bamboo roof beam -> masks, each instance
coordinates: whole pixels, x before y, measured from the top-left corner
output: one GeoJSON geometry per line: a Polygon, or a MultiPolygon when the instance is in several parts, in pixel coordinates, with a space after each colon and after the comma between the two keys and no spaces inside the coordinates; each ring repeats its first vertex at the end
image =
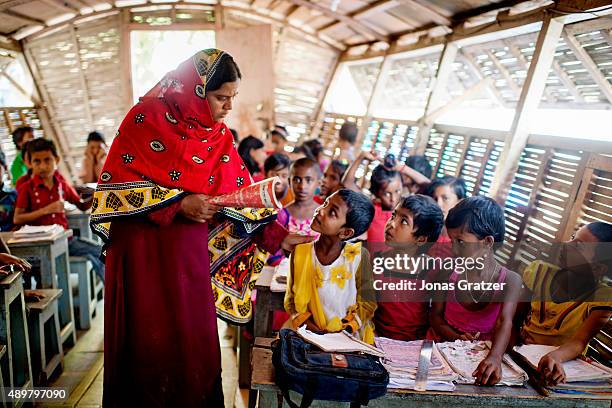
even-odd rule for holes
{"type": "Polygon", "coordinates": [[[563,31],[562,36],[567,45],[577,58],[584,66],[607,99],[612,103],[612,85],[606,78],[587,52],[573,35],[563,31]]]}

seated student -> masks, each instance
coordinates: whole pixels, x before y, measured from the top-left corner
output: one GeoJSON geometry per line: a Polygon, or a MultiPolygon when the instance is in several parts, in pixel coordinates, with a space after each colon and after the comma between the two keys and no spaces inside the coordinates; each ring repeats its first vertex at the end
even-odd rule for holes
{"type": "Polygon", "coordinates": [[[312,155],[312,158],[319,163],[322,174],[329,163],[329,160],[325,157],[323,145],[321,143],[318,139],[312,139],[304,142],[304,146],[308,147],[312,155]]]}
{"type": "Polygon", "coordinates": [[[493,199],[481,196],[474,196],[463,200],[450,210],[446,220],[446,226],[453,245],[455,267],[448,279],[439,276],[438,283],[453,283],[453,288],[449,288],[444,295],[445,301],[440,296],[443,292],[439,292],[433,304],[430,316],[431,327],[427,336],[438,341],[471,340],[492,340],[492,349],[473,374],[477,384],[491,385],[501,381],[501,360],[509,342],[512,331],[512,324],[521,287],[521,279],[518,274],[500,265],[494,258],[494,251],[502,244],[505,233],[505,220],[503,210],[493,199]],[[498,288],[493,287],[496,282],[498,288]]]}
{"type": "MultiPolygon", "coordinates": [[[[411,257],[418,257],[427,251],[428,244],[436,241],[444,224],[444,218],[441,210],[431,198],[423,195],[413,195],[402,199],[393,212],[385,227],[385,242],[391,249],[382,253],[381,257],[393,257],[397,254],[405,254],[411,257]]],[[[429,297],[426,291],[415,290],[407,294],[396,291],[384,291],[377,291],[377,308],[374,318],[375,331],[378,336],[407,341],[423,339],[429,326],[429,297]]],[[[398,275],[384,277],[384,282],[403,281],[414,281],[416,288],[420,288],[422,279],[427,279],[427,269],[412,271],[398,275]]]]}
{"type": "MultiPolygon", "coordinates": [[[[460,201],[466,197],[466,188],[465,181],[461,178],[449,176],[439,178],[435,178],[425,189],[425,194],[433,198],[444,213],[444,217],[446,218],[450,209],[454,207],[460,201]]],[[[434,246],[434,251],[439,249],[443,251],[451,247],[443,244],[449,244],[451,241],[445,228],[444,227],[437,242],[444,245],[434,246]]],[[[437,255],[446,255],[445,253],[441,252],[437,255]]],[[[430,255],[435,256],[432,252],[430,255]]]]}
{"type": "Polygon", "coordinates": [[[13,228],[13,218],[17,194],[16,191],[4,182],[4,173],[7,168],[4,153],[0,148],[0,222],[0,231],[11,231],[13,228]]]}
{"type": "Polygon", "coordinates": [[[314,199],[321,204],[323,203],[325,199],[342,187],[341,181],[348,167],[348,162],[336,160],[332,160],[327,166],[324,171],[320,189],[320,195],[314,199]]]}
{"type": "Polygon", "coordinates": [[[286,154],[285,147],[287,143],[288,133],[285,127],[279,125],[275,125],[274,129],[270,131],[268,138],[272,148],[268,153],[271,154],[275,153],[286,154]]]}
{"type": "Polygon", "coordinates": [[[281,184],[277,185],[275,193],[281,204],[285,207],[292,203],[294,199],[293,191],[290,189],[289,182],[289,174],[291,163],[289,157],[284,154],[279,153],[275,153],[267,157],[264,163],[264,169],[265,177],[269,178],[277,176],[281,180],[281,184]]]}
{"type": "MultiPolygon", "coordinates": [[[[29,126],[23,126],[16,129],[12,132],[12,139],[18,153],[20,153],[22,149],[24,144],[33,139],[34,139],[34,129],[29,126]]],[[[10,173],[11,171],[11,179],[14,186],[19,178],[27,172],[27,168],[24,162],[21,154],[17,154],[11,166],[10,173]]]]}
{"type": "Polygon", "coordinates": [[[565,373],[562,366],[563,362],[576,358],[585,352],[590,341],[606,324],[612,316],[612,287],[605,283],[605,278],[612,276],[612,264],[610,260],[609,250],[612,240],[612,224],[601,222],[593,222],[582,227],[575,233],[560,260],[564,265],[557,266],[541,261],[533,261],[522,274],[525,285],[537,298],[531,302],[529,313],[521,329],[521,340],[527,344],[542,344],[560,347],[541,358],[537,369],[547,382],[554,385],[565,380],[565,373]],[[581,276],[589,273],[593,276],[581,276]]]}
{"type": "Polygon", "coordinates": [[[339,131],[338,137],[337,152],[335,159],[341,161],[345,161],[352,162],[356,159],[356,155],[354,149],[359,130],[357,126],[354,122],[345,122],[341,127],[339,131]]]}
{"type": "MultiPolygon", "coordinates": [[[[64,200],[72,203],[82,210],[86,210],[91,207],[92,201],[83,202],[71,185],[61,178],[57,169],[59,158],[55,145],[51,140],[41,138],[31,141],[27,146],[32,168],[32,177],[19,187],[14,218],[14,223],[18,225],[28,224],[33,225],[48,225],[57,224],[68,230],[68,224],[64,208],[64,200]]],[[[85,256],[92,264],[94,269],[101,279],[104,279],[104,264],[100,259],[101,247],[93,242],[79,237],[72,237],[69,242],[69,255],[74,256],[85,256]]]]}
{"type": "Polygon", "coordinates": [[[257,182],[264,179],[263,166],[267,155],[264,148],[264,143],[259,139],[250,135],[241,141],[237,150],[254,181],[257,182]]]}
{"type": "Polygon", "coordinates": [[[423,155],[417,156],[410,156],[406,158],[405,163],[406,167],[401,170],[403,189],[404,187],[403,194],[408,195],[422,192],[427,186],[429,184],[432,173],[432,168],[427,158],[423,155]]]}
{"type": "MultiPolygon", "coordinates": [[[[385,224],[391,216],[393,210],[398,203],[401,197],[402,188],[401,179],[399,173],[393,169],[389,169],[380,164],[372,172],[370,180],[370,191],[374,197],[375,215],[370,227],[367,232],[367,238],[369,242],[384,242],[384,232],[385,224]]],[[[363,160],[375,161],[379,159],[377,155],[369,152],[362,152],[358,157],[356,161],[351,164],[344,177],[342,183],[345,187],[358,192],[359,188],[356,183],[355,176],[357,170],[363,160]]]]}
{"type": "Polygon", "coordinates": [[[317,188],[321,177],[319,167],[317,162],[307,158],[300,158],[291,165],[290,174],[290,185],[296,200],[287,207],[283,208],[278,214],[277,221],[291,233],[297,233],[309,236],[318,236],[318,233],[311,230],[311,222],[313,215],[319,204],[315,202],[314,197],[317,188]]]}
{"type": "Polygon", "coordinates": [[[82,183],[97,183],[99,177],[103,168],[107,153],[107,146],[103,135],[100,132],[94,131],[88,134],[86,147],[82,161],[81,170],[79,177],[82,183]]]}
{"type": "Polygon", "coordinates": [[[370,272],[371,266],[368,252],[358,243],[350,243],[346,241],[365,232],[374,215],[374,208],[365,195],[345,189],[341,189],[327,198],[325,204],[317,209],[312,220],[312,229],[321,234],[315,242],[297,245],[290,257],[290,269],[284,303],[285,309],[290,315],[287,325],[296,328],[306,324],[309,329],[318,332],[338,332],[343,330],[356,335],[365,342],[373,344],[374,336],[372,320],[376,307],[370,272]]]}

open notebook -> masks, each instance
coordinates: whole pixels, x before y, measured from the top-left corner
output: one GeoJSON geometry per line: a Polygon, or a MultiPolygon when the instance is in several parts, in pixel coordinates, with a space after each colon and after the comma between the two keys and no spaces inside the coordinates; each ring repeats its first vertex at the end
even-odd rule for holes
{"type": "Polygon", "coordinates": [[[379,357],[383,357],[384,353],[380,350],[363,342],[349,334],[345,332],[317,334],[307,330],[305,326],[298,328],[297,333],[306,341],[317,346],[324,351],[329,352],[361,352],[379,357]]]}
{"type": "MultiPolygon", "coordinates": [[[[563,368],[566,375],[566,383],[579,382],[584,382],[597,381],[606,382],[612,378],[612,370],[593,361],[581,358],[579,358],[563,363],[563,368]]],[[[514,350],[525,358],[532,367],[537,369],[540,359],[549,352],[554,351],[558,347],[545,345],[530,344],[528,345],[515,346],[514,350]]]]}
{"type": "MultiPolygon", "coordinates": [[[[477,368],[481,361],[485,359],[489,352],[491,345],[490,341],[479,341],[475,342],[459,340],[452,342],[437,343],[437,345],[443,356],[453,369],[459,376],[457,382],[465,384],[473,384],[475,380],[472,374],[477,368]]],[[[505,353],[502,359],[502,380],[496,385],[519,386],[524,384],[528,378],[527,374],[505,353]]]]}

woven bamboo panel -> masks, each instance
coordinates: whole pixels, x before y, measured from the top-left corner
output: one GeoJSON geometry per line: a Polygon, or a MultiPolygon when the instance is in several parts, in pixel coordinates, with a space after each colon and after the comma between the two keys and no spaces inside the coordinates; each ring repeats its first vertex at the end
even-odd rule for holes
{"type": "Polygon", "coordinates": [[[18,153],[12,140],[11,132],[17,127],[26,125],[34,128],[35,137],[44,137],[44,135],[38,114],[35,108],[9,108],[0,108],[0,147],[6,156],[7,164],[9,167],[16,155],[18,153]]]}
{"type": "Polygon", "coordinates": [[[291,134],[309,139],[307,132],[311,129],[311,122],[316,118],[318,103],[323,98],[326,90],[326,78],[330,77],[335,66],[336,52],[319,46],[301,38],[288,30],[280,36],[281,40],[279,44],[277,52],[275,100],[275,108],[276,122],[291,128],[291,134]]]}
{"type": "Polygon", "coordinates": [[[88,133],[95,129],[105,134],[109,145],[128,107],[123,106],[121,75],[121,69],[119,65],[119,47],[120,37],[119,16],[111,16],[77,26],[69,26],[59,31],[26,44],[26,48],[32,57],[38,73],[39,86],[43,88],[54,115],[51,119],[55,121],[67,140],[69,153],[79,166],[88,133]]]}
{"type": "Polygon", "coordinates": [[[324,115],[322,122],[319,129],[319,139],[323,145],[327,156],[332,157],[336,154],[335,150],[338,140],[338,133],[342,125],[347,121],[356,123],[359,128],[362,122],[362,118],[358,117],[336,114],[328,114],[330,113],[324,115]]]}

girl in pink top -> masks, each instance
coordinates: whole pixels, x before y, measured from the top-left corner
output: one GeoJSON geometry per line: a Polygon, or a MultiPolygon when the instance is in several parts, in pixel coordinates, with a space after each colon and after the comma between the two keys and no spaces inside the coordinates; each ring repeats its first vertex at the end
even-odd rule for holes
{"type": "Polygon", "coordinates": [[[502,358],[511,337],[513,319],[521,286],[521,279],[519,275],[499,265],[492,254],[502,244],[505,233],[505,220],[503,210],[493,199],[482,196],[475,196],[463,200],[450,210],[445,223],[449,236],[452,241],[455,260],[455,269],[448,279],[438,276],[434,285],[438,286],[433,289],[434,301],[430,315],[431,329],[427,335],[443,341],[488,339],[493,341],[488,355],[473,373],[477,384],[492,385],[501,380],[501,368],[502,358]]]}

